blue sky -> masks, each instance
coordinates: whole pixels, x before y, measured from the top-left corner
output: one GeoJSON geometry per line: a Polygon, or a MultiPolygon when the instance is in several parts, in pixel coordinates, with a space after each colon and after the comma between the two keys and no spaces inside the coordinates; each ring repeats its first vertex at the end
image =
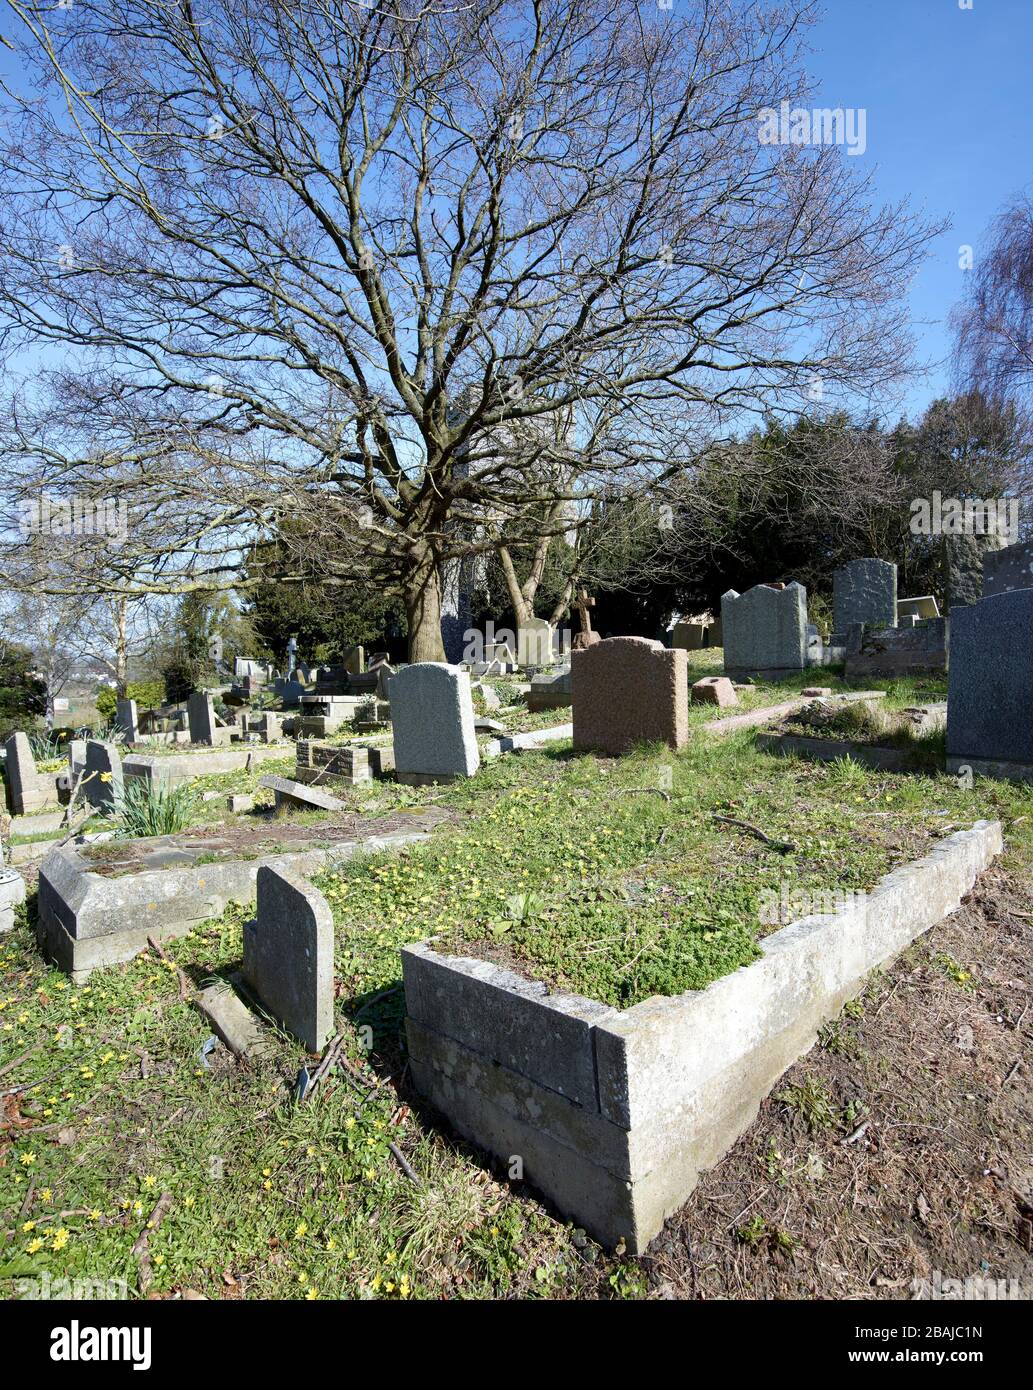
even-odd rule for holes
{"type": "Polygon", "coordinates": [[[960,245],[972,245],[977,259],[990,219],[1019,192],[1033,188],[1033,0],[971,0],[972,9],[962,9],[957,0],[827,0],[825,18],[809,32],[813,53],[808,66],[819,84],[820,105],[863,107],[867,112],[867,150],[856,162],[876,169],[876,189],[886,202],[908,196],[935,221],[948,217],[952,226],[932,244],[930,256],[914,282],[910,302],[922,359],[934,363],[928,377],[913,383],[904,403],[911,414],[946,390],[950,344],[947,316],[964,291],[964,275],[958,264],[960,245]]]}

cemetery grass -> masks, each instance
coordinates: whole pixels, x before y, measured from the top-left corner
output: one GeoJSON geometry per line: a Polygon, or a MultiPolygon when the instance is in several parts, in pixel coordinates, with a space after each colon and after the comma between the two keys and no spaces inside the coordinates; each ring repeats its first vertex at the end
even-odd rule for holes
{"type": "MultiPolygon", "coordinates": [[[[866,1030],[859,1040],[853,1013],[783,1080],[759,1121],[777,1126],[756,1145],[710,1176],[645,1259],[609,1258],[479,1154],[452,1140],[407,1087],[398,947],[431,936],[441,948],[490,953],[538,977],[624,1004],[655,990],[687,989],[751,959],[759,933],[756,896],[761,885],[840,889],[870,885],[891,866],[927,852],[941,836],[986,814],[1006,821],[1006,881],[1033,881],[1033,792],[980,779],[966,792],[950,779],[881,774],[850,764],[815,765],[761,755],[747,732],[718,742],[699,738],[681,755],[645,748],[620,761],[571,755],[569,747],[498,759],[469,783],[415,789],[381,783],[346,793],[356,810],[382,815],[440,805],[451,818],[425,848],[358,861],[319,881],[335,913],[337,1009],[351,1074],[336,1073],[299,1107],[289,1093],[304,1052],[283,1036],[274,1063],[244,1068],[221,1046],[201,1057],[210,1028],[181,995],[176,964],[191,988],[240,968],[242,907],[166,946],[172,967],[150,954],[98,973],[78,989],[40,960],[27,919],[0,941],[0,1153],[0,1288],[18,1293],[17,1279],[124,1279],[129,1297],[406,1298],[737,1296],[811,1289],[830,1297],[902,1279],[903,1255],[884,1277],[843,1221],[857,1181],[877,1189],[889,1137],[879,1132],[874,1167],[868,1145],[841,1145],[857,1089],[825,1069],[846,1066],[853,1039],[869,1072],[861,1099],[889,1125],[915,1121],[895,1136],[892,1200],[874,1201],[863,1237],[903,1250],[910,1236],[905,1179],[920,1166],[926,1125],[938,1123],[935,1072],[908,1036],[907,979],[883,1010],[862,999],[866,1030]],[[835,1118],[818,1132],[837,1164],[821,1160],[837,1180],[819,1184],[806,1114],[835,1118]],[[750,823],[798,848],[784,855],[736,827],[713,822],[713,812],[750,823]],[[833,1223],[836,1260],[821,1245],[821,1222],[833,1223]],[[410,1181],[387,1146],[394,1143],[417,1176],[410,1181]],[[164,1193],[170,1194],[154,1230],[147,1227],[164,1193]],[[896,1097],[893,1115],[872,1076],[896,1097]]],[[[933,1030],[985,1013],[1022,1021],[1014,961],[984,933],[962,938],[932,936],[908,954],[940,1003],[933,1030]]],[[[951,1149],[921,1189],[936,1219],[949,1199],[951,1149]]],[[[981,1184],[963,1212],[1003,1239],[1004,1208],[979,1207],[981,1184]]],[[[966,1173],[991,1142],[966,1110],[966,1173]]]]}

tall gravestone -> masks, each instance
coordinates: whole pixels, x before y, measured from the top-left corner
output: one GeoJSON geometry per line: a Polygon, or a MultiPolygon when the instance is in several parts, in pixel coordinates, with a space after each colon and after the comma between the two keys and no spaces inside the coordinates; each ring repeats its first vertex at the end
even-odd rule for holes
{"type": "Polygon", "coordinates": [[[1033,587],[984,596],[978,603],[952,610],[950,660],[948,676],[947,771],[958,772],[968,765],[973,773],[1033,781],[1033,587]]]}
{"type": "Polygon", "coordinates": [[[722,622],[725,674],[733,678],[754,675],[776,677],[805,669],[807,665],[808,634],[806,589],[795,581],[781,588],[760,584],[742,594],[731,590],[722,596],[722,622]]]}
{"type": "Polygon", "coordinates": [[[833,573],[833,626],[836,634],[846,634],[853,623],[859,622],[888,627],[895,626],[897,619],[897,564],[874,558],[862,558],[847,563],[833,573]]]}
{"type": "Polygon", "coordinates": [[[116,726],[127,742],[132,743],[138,739],[138,711],[136,701],[128,698],[118,698],[116,704],[116,726]]]}
{"type": "Polygon", "coordinates": [[[257,917],[244,926],[243,975],[267,1012],[310,1051],[319,1052],[333,1033],[334,961],[334,927],[332,913],[325,899],[312,885],[286,868],[261,865],[257,873],[257,917]]]}
{"type": "Polygon", "coordinates": [[[553,660],[553,628],[545,618],[530,618],[525,625],[518,628],[517,635],[517,662],[521,667],[550,665],[553,660]]]}
{"type": "Polygon", "coordinates": [[[685,650],[669,648],[658,642],[638,637],[611,638],[571,654],[571,682],[573,709],[573,739],[575,749],[596,751],[619,756],[640,743],[661,742],[673,748],[682,748],[688,740],[688,659],[685,650]]]}
{"type": "Polygon", "coordinates": [[[412,784],[453,780],[476,773],[480,762],[476,739],[469,675],[457,667],[442,663],[408,664],[388,681],[396,776],[400,782],[412,784]]]}
{"type": "Polygon", "coordinates": [[[944,536],[942,543],[942,580],[946,614],[952,607],[976,603],[982,597],[984,560],[986,555],[1001,548],[1001,537],[996,533],[989,534],[953,535],[944,536]]]}
{"type": "Polygon", "coordinates": [[[113,808],[123,786],[123,773],[121,760],[116,744],[88,739],[86,750],[85,775],[82,789],[89,804],[100,810],[109,810],[113,808]]]}
{"type": "Polygon", "coordinates": [[[212,698],[208,693],[196,691],[190,694],[188,702],[188,722],[191,742],[197,744],[215,744],[217,740],[216,730],[217,726],[212,698]]]}
{"type": "Polygon", "coordinates": [[[5,743],[6,757],[6,774],[11,810],[17,814],[30,814],[40,809],[54,798],[47,795],[47,783],[37,771],[29,739],[25,731],[17,731],[9,736],[5,743]]]}
{"type": "Polygon", "coordinates": [[[1033,587],[1033,541],[986,552],[983,561],[983,596],[989,596],[1033,587]]]}

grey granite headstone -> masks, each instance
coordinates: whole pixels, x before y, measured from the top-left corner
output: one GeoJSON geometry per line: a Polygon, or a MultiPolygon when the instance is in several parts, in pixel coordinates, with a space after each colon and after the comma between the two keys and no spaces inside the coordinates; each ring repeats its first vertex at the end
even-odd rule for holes
{"type": "Polygon", "coordinates": [[[37,771],[28,736],[24,731],[17,731],[9,736],[5,743],[6,755],[6,775],[12,812],[19,814],[27,814],[41,809],[51,798],[47,796],[46,783],[37,771]]]}
{"type": "Polygon", "coordinates": [[[1033,587],[1033,541],[987,552],[983,559],[983,593],[984,597],[1033,587]]]}
{"type": "Polygon", "coordinates": [[[731,677],[758,674],[780,675],[804,669],[807,665],[807,598],[805,588],[795,581],[781,589],[759,584],[741,595],[732,589],[722,596],[722,618],[725,673],[731,677]]]}
{"type": "Polygon", "coordinates": [[[123,735],[127,742],[132,743],[138,739],[138,713],[136,701],[128,698],[118,698],[116,704],[116,727],[123,735]]]}
{"type": "Polygon", "coordinates": [[[469,674],[456,667],[441,663],[426,662],[409,665],[394,674],[388,685],[391,713],[396,775],[401,782],[444,780],[473,775],[478,769],[480,760],[476,740],[469,674]]]}
{"type": "Polygon", "coordinates": [[[69,741],[67,748],[69,768],[73,777],[77,777],[85,768],[86,750],[86,739],[73,739],[69,741]]]}
{"type": "Polygon", "coordinates": [[[268,1013],[312,1052],[321,1051],[333,1031],[334,960],[334,927],[332,913],[324,897],[304,879],[287,869],[261,865],[257,873],[257,918],[244,926],[243,975],[268,1013]]]}
{"type": "Polygon", "coordinates": [[[191,742],[197,744],[214,744],[217,740],[216,730],[217,726],[212,697],[205,692],[195,692],[190,694],[188,702],[188,722],[191,742]]]}
{"type": "Polygon", "coordinates": [[[957,771],[960,765],[969,764],[975,772],[1033,780],[1033,587],[985,596],[978,603],[951,611],[951,642],[948,687],[947,751],[949,771],[957,771]]]}
{"type": "Polygon", "coordinates": [[[89,739],[86,749],[85,773],[88,780],[84,780],[83,791],[89,804],[99,809],[112,809],[123,785],[123,774],[121,760],[116,744],[89,739]]]}
{"type": "Polygon", "coordinates": [[[833,625],[835,633],[846,633],[852,623],[860,622],[882,626],[894,626],[897,620],[897,565],[877,558],[862,558],[850,562],[835,571],[833,578],[833,625]]]}
{"type": "Polygon", "coordinates": [[[1001,537],[996,533],[987,534],[955,535],[944,536],[942,543],[942,576],[946,614],[952,607],[976,603],[982,596],[984,560],[988,553],[997,551],[1001,546],[1001,537]]]}

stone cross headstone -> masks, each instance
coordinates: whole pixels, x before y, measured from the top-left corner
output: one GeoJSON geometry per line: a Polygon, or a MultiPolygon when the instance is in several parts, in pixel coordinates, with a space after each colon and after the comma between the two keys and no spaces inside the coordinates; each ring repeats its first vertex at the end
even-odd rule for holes
{"type": "Polygon", "coordinates": [[[212,697],[206,692],[196,691],[190,694],[188,702],[188,722],[191,742],[197,744],[214,744],[217,740],[216,730],[217,726],[212,697]]]}
{"type": "Polygon", "coordinates": [[[947,771],[957,772],[967,765],[973,773],[1033,781],[1033,587],[986,595],[977,603],[952,609],[948,679],[947,734],[947,771]]]}
{"type": "Polygon", "coordinates": [[[574,607],[578,611],[581,623],[581,632],[575,635],[572,644],[572,650],[579,650],[600,642],[600,636],[592,630],[590,610],[595,606],[596,600],[588,594],[587,590],[583,588],[579,591],[577,600],[574,607]]]}
{"type": "Polygon", "coordinates": [[[623,754],[639,743],[661,742],[673,748],[682,748],[688,740],[688,660],[686,651],[664,647],[661,643],[638,637],[611,638],[571,654],[574,749],[592,750],[615,755],[623,754]]]}
{"type": "Polygon", "coordinates": [[[291,635],[288,640],[285,665],[287,672],[292,672],[297,667],[297,639],[295,635],[291,635]]]}
{"type": "Polygon", "coordinates": [[[266,1011],[311,1052],[320,1052],[334,1031],[334,925],[331,911],[324,895],[288,868],[263,865],[257,871],[257,916],[244,927],[243,975],[266,1011]]]}
{"type": "Polygon", "coordinates": [[[795,581],[785,586],[758,585],[741,595],[732,589],[722,596],[722,621],[725,674],[734,679],[754,674],[775,677],[806,669],[808,633],[806,589],[795,581]]]}
{"type": "Polygon", "coordinates": [[[85,776],[82,789],[89,804],[100,810],[109,810],[113,808],[123,786],[123,773],[120,755],[115,744],[90,739],[87,743],[86,753],[85,776]]]}
{"type": "Polygon", "coordinates": [[[897,619],[897,565],[877,558],[861,558],[850,562],[835,571],[833,578],[833,629],[836,634],[846,634],[852,623],[860,622],[882,626],[895,626],[897,619]]]}
{"type": "Polygon", "coordinates": [[[399,781],[409,783],[448,781],[475,774],[480,763],[476,737],[469,675],[457,667],[442,663],[425,662],[406,666],[393,675],[388,683],[396,775],[399,781]]]}
{"type": "Polygon", "coordinates": [[[25,731],[17,731],[9,736],[5,742],[6,756],[6,775],[12,812],[19,814],[28,814],[37,811],[54,798],[47,796],[47,783],[37,771],[29,739],[25,731]]]}
{"type": "Polygon", "coordinates": [[[1008,546],[995,551],[987,551],[983,558],[983,597],[1012,591],[1033,588],[1033,542],[1008,546]]]}
{"type": "Polygon", "coordinates": [[[128,698],[118,698],[116,702],[116,727],[123,735],[126,742],[133,743],[138,739],[138,711],[136,701],[128,698]]]}

